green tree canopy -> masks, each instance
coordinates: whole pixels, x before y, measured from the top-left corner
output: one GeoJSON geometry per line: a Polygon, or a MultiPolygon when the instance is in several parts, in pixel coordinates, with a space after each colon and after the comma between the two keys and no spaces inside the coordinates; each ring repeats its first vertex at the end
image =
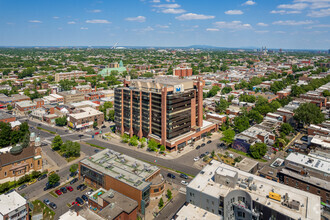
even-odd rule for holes
{"type": "Polygon", "coordinates": [[[294,116],[295,120],[296,120],[305,124],[309,124],[313,123],[314,124],[318,124],[324,121],[325,120],[325,116],[324,115],[321,111],[319,107],[312,103],[303,103],[294,111],[295,115],[294,116]]]}
{"type": "Polygon", "coordinates": [[[250,147],[249,151],[252,157],[256,159],[260,159],[261,158],[266,154],[267,150],[267,145],[264,143],[257,143],[255,144],[250,146],[250,147]]]}
{"type": "Polygon", "coordinates": [[[50,185],[53,185],[57,183],[58,181],[59,183],[60,177],[58,174],[54,173],[55,174],[51,174],[48,178],[48,181],[50,185]]]}
{"type": "Polygon", "coordinates": [[[228,129],[223,132],[223,138],[222,136],[221,140],[228,144],[231,144],[234,140],[235,135],[235,131],[231,129],[228,129]]]}
{"type": "Polygon", "coordinates": [[[63,145],[63,143],[62,139],[60,135],[56,135],[58,136],[55,136],[52,142],[52,146],[53,150],[58,151],[56,150],[60,150],[62,145],[63,145]]]}
{"type": "Polygon", "coordinates": [[[287,123],[283,123],[280,128],[280,131],[287,135],[291,133],[292,131],[293,133],[293,129],[291,125],[287,123]]]}
{"type": "Polygon", "coordinates": [[[245,116],[237,116],[239,117],[235,117],[234,122],[235,128],[240,132],[244,131],[245,130],[250,127],[249,120],[249,118],[245,116]]]}
{"type": "Polygon", "coordinates": [[[220,112],[221,113],[225,112],[228,107],[230,103],[225,100],[226,99],[220,98],[220,100],[218,103],[216,100],[215,104],[216,106],[215,108],[216,112],[220,112]]]}
{"type": "Polygon", "coordinates": [[[72,164],[70,167],[70,171],[71,173],[75,173],[78,169],[78,164],[72,164]]]}
{"type": "Polygon", "coordinates": [[[56,125],[59,126],[66,126],[67,124],[67,120],[66,116],[64,116],[62,117],[56,118],[55,121],[56,125]]]}

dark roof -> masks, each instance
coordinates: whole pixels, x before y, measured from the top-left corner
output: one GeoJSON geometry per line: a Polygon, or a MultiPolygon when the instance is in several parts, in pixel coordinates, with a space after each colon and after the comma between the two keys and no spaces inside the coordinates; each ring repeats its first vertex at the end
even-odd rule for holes
{"type": "Polygon", "coordinates": [[[1,153],[0,156],[0,167],[4,166],[8,164],[14,163],[14,162],[23,160],[29,158],[34,157],[35,155],[35,147],[32,145],[29,146],[23,149],[22,152],[18,154],[14,155],[10,153],[1,153]]]}
{"type": "Polygon", "coordinates": [[[4,112],[0,112],[0,120],[11,118],[16,117],[12,115],[4,112]]]}

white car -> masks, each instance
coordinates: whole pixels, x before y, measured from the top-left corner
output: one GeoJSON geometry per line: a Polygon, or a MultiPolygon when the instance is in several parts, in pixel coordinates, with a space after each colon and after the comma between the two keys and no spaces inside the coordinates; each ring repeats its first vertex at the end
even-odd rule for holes
{"type": "Polygon", "coordinates": [[[189,183],[184,180],[183,181],[182,179],[181,184],[187,186],[189,183]]]}
{"type": "Polygon", "coordinates": [[[195,162],[199,160],[200,158],[199,157],[195,157],[194,160],[195,162]]]}

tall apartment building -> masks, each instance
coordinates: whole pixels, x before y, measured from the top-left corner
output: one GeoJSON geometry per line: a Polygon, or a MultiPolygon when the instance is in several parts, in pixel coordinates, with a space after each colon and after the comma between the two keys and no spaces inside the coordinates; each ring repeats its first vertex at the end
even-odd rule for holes
{"type": "Polygon", "coordinates": [[[86,71],[79,71],[75,70],[77,71],[67,72],[55,73],[55,82],[58,82],[65,79],[71,80],[72,78],[76,79],[74,78],[84,77],[88,74],[87,73],[86,71]]]}
{"type": "Polygon", "coordinates": [[[290,219],[312,220],[321,219],[321,210],[320,197],[316,195],[269,180],[240,170],[218,161],[213,160],[209,165],[205,166],[203,170],[189,183],[186,189],[186,202],[204,209],[219,216],[219,219],[232,220],[254,219],[253,220],[271,219],[292,220],[290,219]]]}
{"type": "Polygon", "coordinates": [[[179,79],[171,77],[161,77],[154,79],[143,79],[124,81],[124,87],[115,89],[115,102],[114,104],[116,129],[122,134],[127,133],[131,136],[135,135],[140,138],[144,136],[155,140],[166,147],[167,151],[173,151],[185,146],[193,141],[201,138],[211,131],[215,131],[217,125],[203,120],[203,90],[204,82],[201,78],[196,81],[185,79],[179,79]]]}

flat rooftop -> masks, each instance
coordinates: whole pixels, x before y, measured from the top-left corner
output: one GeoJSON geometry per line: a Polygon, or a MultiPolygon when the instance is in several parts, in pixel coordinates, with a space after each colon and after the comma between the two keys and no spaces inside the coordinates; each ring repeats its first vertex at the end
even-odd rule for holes
{"type": "Polygon", "coordinates": [[[187,187],[197,191],[199,191],[210,196],[218,199],[219,196],[226,197],[228,193],[234,190],[242,190],[248,192],[251,196],[253,200],[259,203],[294,219],[320,219],[321,214],[320,211],[320,197],[316,195],[290,187],[286,185],[282,184],[242,171],[218,161],[212,160],[210,165],[205,166],[203,170],[191,181],[187,187]],[[234,172],[238,174],[238,180],[234,187],[230,187],[225,185],[222,185],[214,181],[215,173],[219,173],[221,169],[228,171],[234,172]],[[273,191],[283,196],[288,192],[289,200],[293,199],[300,202],[300,206],[299,210],[294,210],[282,205],[281,202],[268,198],[268,194],[273,191]],[[255,191],[248,188],[241,188],[238,183],[242,182],[250,177],[253,177],[252,183],[257,186],[255,191]]]}
{"type": "Polygon", "coordinates": [[[81,161],[81,163],[99,172],[117,179],[122,182],[131,186],[139,190],[142,190],[149,186],[152,183],[147,181],[149,177],[159,171],[159,168],[139,160],[117,152],[109,149],[106,149],[96,154],[81,161]]]}
{"type": "Polygon", "coordinates": [[[104,114],[103,113],[93,108],[89,107],[83,107],[85,108],[81,108],[82,112],[69,114],[69,116],[70,116],[76,119],[82,119],[88,117],[95,116],[100,114],[104,114]]]}
{"type": "Polygon", "coordinates": [[[285,161],[290,163],[297,164],[301,166],[310,168],[326,174],[330,175],[330,162],[319,159],[295,152],[296,153],[291,153],[286,157],[285,161]]]}
{"type": "Polygon", "coordinates": [[[198,207],[191,204],[189,204],[187,205],[182,207],[176,215],[176,220],[218,220],[220,219],[219,216],[203,209],[198,207]]]}
{"type": "Polygon", "coordinates": [[[0,195],[0,213],[3,215],[5,215],[13,211],[18,208],[22,207],[23,206],[27,203],[26,199],[19,194],[15,191],[12,192],[6,195],[4,194],[0,195]]]}

